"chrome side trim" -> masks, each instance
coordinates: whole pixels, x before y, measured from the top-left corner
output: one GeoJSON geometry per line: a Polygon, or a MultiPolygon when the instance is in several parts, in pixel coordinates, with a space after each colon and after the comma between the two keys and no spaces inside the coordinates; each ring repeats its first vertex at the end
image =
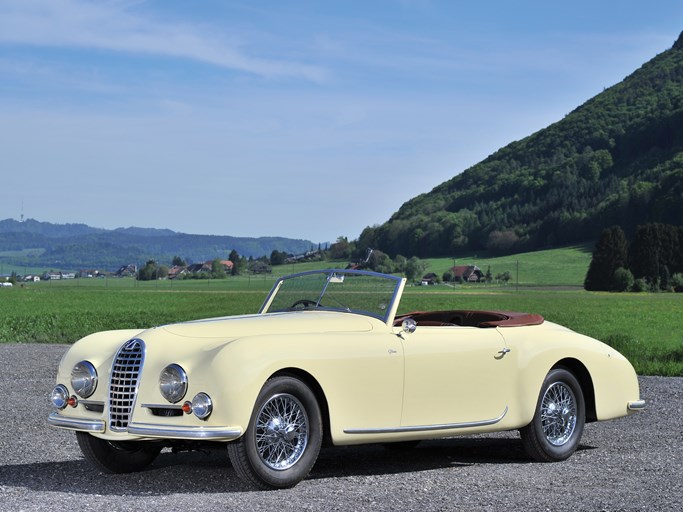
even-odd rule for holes
{"type": "Polygon", "coordinates": [[[495,424],[501,421],[506,415],[508,411],[507,405],[505,409],[499,417],[487,420],[483,420],[472,422],[415,426],[400,427],[377,429],[344,429],[344,433],[349,434],[376,434],[399,433],[444,430],[450,430],[486,426],[495,424]]]}
{"type": "Polygon", "coordinates": [[[193,427],[189,426],[183,427],[171,427],[164,425],[144,423],[130,423],[127,430],[128,434],[148,437],[152,437],[195,440],[210,440],[214,439],[227,440],[231,440],[239,438],[243,433],[242,429],[238,427],[230,428],[219,427],[209,428],[202,426],[193,427]]]}
{"type": "Polygon", "coordinates": [[[62,416],[56,412],[52,412],[49,416],[47,421],[49,425],[54,427],[88,432],[103,433],[105,430],[105,422],[102,420],[94,420],[90,419],[74,418],[62,416]]]}
{"type": "Polygon", "coordinates": [[[645,409],[646,404],[644,400],[639,400],[637,401],[632,401],[628,402],[627,407],[628,410],[636,411],[645,409]]]}

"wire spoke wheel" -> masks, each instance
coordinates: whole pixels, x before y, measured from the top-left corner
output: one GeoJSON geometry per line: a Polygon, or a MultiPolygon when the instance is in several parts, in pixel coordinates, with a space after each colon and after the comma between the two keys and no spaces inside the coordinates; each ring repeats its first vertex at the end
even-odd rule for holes
{"type": "Polygon", "coordinates": [[[586,418],[585,401],[580,383],[574,375],[565,368],[559,367],[551,370],[546,377],[541,387],[534,416],[531,422],[520,430],[522,442],[526,452],[535,460],[543,462],[551,462],[564,460],[571,456],[579,446],[586,418]]]}
{"type": "Polygon", "coordinates": [[[239,477],[246,482],[262,489],[282,489],[294,486],[308,475],[316,461],[322,444],[323,434],[323,423],[320,406],[314,393],[304,382],[292,376],[284,375],[271,378],[264,385],[256,400],[248,428],[242,437],[228,444],[228,451],[232,465],[239,477]]]}
{"type": "Polygon", "coordinates": [[[296,464],[304,452],[308,443],[308,419],[304,407],[298,399],[289,394],[281,394],[273,397],[263,405],[257,417],[255,434],[257,451],[263,462],[269,467],[276,470],[286,470],[296,464]]]}
{"type": "Polygon", "coordinates": [[[571,389],[565,384],[561,382],[556,382],[547,389],[542,399],[540,413],[543,432],[548,442],[555,446],[563,446],[572,436],[576,427],[577,417],[577,410],[576,399],[571,389]]]}

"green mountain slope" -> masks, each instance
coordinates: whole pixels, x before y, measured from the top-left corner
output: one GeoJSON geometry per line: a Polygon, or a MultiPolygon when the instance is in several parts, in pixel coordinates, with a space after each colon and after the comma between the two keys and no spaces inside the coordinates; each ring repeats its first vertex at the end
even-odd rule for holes
{"type": "Polygon", "coordinates": [[[169,264],[175,255],[192,262],[206,261],[216,258],[227,259],[231,250],[236,250],[240,255],[248,257],[270,256],[273,250],[296,254],[304,253],[314,247],[312,241],[273,237],[248,238],[225,236],[195,235],[175,232],[163,229],[123,228],[112,230],[93,228],[83,224],[55,224],[28,219],[23,222],[8,219],[0,221],[0,263],[22,266],[80,270],[85,269],[113,270],[131,263],[141,264],[150,259],[169,264]]]}
{"type": "Polygon", "coordinates": [[[500,252],[530,250],[596,239],[603,227],[620,224],[629,235],[638,225],[649,221],[683,225],[683,33],[672,48],[655,57],[621,82],[591,99],[558,122],[524,139],[510,144],[454,178],[407,202],[384,225],[366,228],[359,239],[359,246],[379,248],[392,255],[443,256],[467,250],[486,248],[500,252]]]}

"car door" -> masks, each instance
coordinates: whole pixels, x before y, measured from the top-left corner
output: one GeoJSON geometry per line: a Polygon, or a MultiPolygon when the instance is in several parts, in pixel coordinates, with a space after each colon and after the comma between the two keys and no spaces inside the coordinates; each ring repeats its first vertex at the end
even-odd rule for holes
{"type": "Polygon", "coordinates": [[[382,332],[355,334],[328,334],[325,339],[325,355],[317,364],[305,366],[312,368],[311,372],[320,383],[325,392],[330,412],[331,427],[335,436],[343,432],[356,434],[380,430],[397,428],[400,424],[403,396],[404,362],[401,338],[386,330],[382,332]]]}
{"type": "Polygon", "coordinates": [[[506,355],[509,351],[499,330],[495,328],[487,328],[452,326],[434,327],[418,326],[414,333],[404,333],[405,372],[403,409],[401,423],[402,427],[464,424],[493,421],[502,417],[506,413],[512,381],[512,358],[506,355]]]}

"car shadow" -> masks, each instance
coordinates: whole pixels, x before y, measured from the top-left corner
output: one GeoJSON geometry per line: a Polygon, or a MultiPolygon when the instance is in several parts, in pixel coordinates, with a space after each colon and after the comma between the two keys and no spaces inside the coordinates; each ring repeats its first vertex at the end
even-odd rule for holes
{"type": "MultiPolygon", "coordinates": [[[[63,490],[71,493],[101,495],[117,495],[160,496],[181,493],[231,493],[250,492],[255,490],[240,480],[230,466],[226,449],[216,449],[207,451],[176,454],[164,451],[148,469],[136,473],[111,475],[99,472],[83,459],[55,462],[43,462],[0,466],[0,484],[42,492],[63,490]]],[[[430,441],[425,441],[411,449],[386,448],[382,445],[369,445],[323,448],[308,480],[320,480],[360,476],[410,473],[449,468],[462,468],[486,464],[522,464],[533,463],[525,454],[520,440],[481,437],[430,441]]],[[[589,450],[594,448],[582,444],[578,450],[589,450]]]]}
{"type": "Polygon", "coordinates": [[[524,464],[533,462],[525,455],[520,439],[483,437],[423,441],[417,447],[410,449],[394,448],[390,445],[364,445],[349,447],[336,447],[322,450],[317,462],[309,478],[313,479],[346,476],[365,476],[370,475],[408,473],[447,468],[467,467],[479,464],[524,464]]]}

